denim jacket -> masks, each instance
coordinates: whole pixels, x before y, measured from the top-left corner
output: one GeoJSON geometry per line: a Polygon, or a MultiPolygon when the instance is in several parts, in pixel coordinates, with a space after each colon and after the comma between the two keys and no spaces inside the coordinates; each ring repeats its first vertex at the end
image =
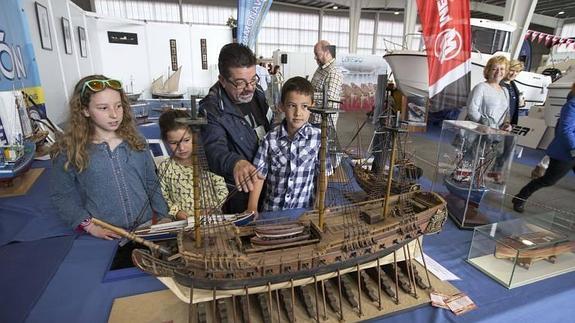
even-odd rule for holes
{"type": "Polygon", "coordinates": [[[65,152],[60,153],[53,161],[50,178],[51,182],[51,199],[64,221],[73,228],[77,227],[83,220],[91,216],[120,227],[130,229],[151,219],[152,215],[152,209],[161,217],[167,216],[168,212],[166,203],[162,195],[153,160],[148,150],[135,151],[130,148],[125,140],[115,148],[112,152],[107,143],[93,144],[88,148],[90,157],[88,167],[80,173],[71,165],[66,172],[64,166],[67,158],[65,152]]]}

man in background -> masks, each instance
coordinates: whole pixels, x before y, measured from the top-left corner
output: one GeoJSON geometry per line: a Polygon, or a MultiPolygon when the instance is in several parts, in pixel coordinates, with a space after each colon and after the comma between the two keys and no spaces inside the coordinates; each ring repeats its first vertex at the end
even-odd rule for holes
{"type": "MultiPolygon", "coordinates": [[[[314,88],[314,101],[316,107],[326,107],[332,109],[339,109],[340,104],[332,101],[340,101],[341,97],[343,76],[341,70],[336,66],[334,57],[330,49],[330,43],[325,40],[320,40],[314,47],[314,54],[318,67],[313,75],[311,83],[314,88]],[[327,91],[327,104],[323,102],[323,95],[324,91],[327,91]]],[[[320,123],[321,119],[320,115],[312,113],[310,119],[310,123],[315,124],[320,123]]],[[[337,125],[338,114],[333,114],[331,117],[331,123],[335,129],[337,125]]]]}

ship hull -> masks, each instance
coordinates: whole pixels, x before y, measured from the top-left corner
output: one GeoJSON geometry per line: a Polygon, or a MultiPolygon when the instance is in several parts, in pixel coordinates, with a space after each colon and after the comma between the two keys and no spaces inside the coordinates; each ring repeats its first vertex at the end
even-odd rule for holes
{"type": "Polygon", "coordinates": [[[475,206],[479,206],[483,198],[489,189],[484,186],[477,188],[470,188],[468,182],[466,186],[464,183],[459,183],[455,181],[448,177],[447,176],[444,180],[445,186],[450,193],[461,199],[466,200],[470,203],[475,206]]]}
{"type": "Polygon", "coordinates": [[[222,237],[228,234],[223,227],[216,236],[206,238],[213,246],[196,247],[191,235],[183,232],[178,237],[179,260],[172,262],[154,258],[147,251],[137,250],[133,254],[134,263],[141,269],[157,276],[172,276],[179,284],[189,287],[213,290],[231,290],[248,287],[262,286],[334,272],[366,263],[390,254],[422,235],[439,232],[446,218],[445,201],[435,193],[417,191],[390,197],[390,203],[397,203],[401,199],[411,201],[410,207],[415,210],[409,217],[401,219],[390,216],[383,221],[370,223],[369,219],[374,219],[373,213],[380,213],[383,199],[357,203],[343,207],[332,208],[326,218],[325,228],[323,232],[317,228],[317,212],[312,211],[304,214],[298,221],[307,225],[311,238],[307,241],[269,247],[254,246],[245,242],[253,235],[254,227],[232,228],[231,224],[228,229],[235,230],[234,236],[222,237]],[[215,252],[215,247],[235,245],[227,253],[215,252]],[[354,218],[344,218],[350,210],[355,210],[354,218]]]}
{"type": "MultiPolygon", "coordinates": [[[[354,177],[361,188],[368,194],[380,197],[384,195],[384,189],[382,183],[384,183],[386,175],[381,175],[375,174],[371,171],[365,169],[360,165],[355,165],[353,168],[354,177]]],[[[420,188],[416,181],[421,177],[422,169],[414,165],[412,169],[410,169],[408,179],[403,184],[397,181],[392,179],[392,183],[391,190],[393,194],[398,194],[415,190],[420,188]]]]}
{"type": "Polygon", "coordinates": [[[30,141],[26,141],[24,145],[24,155],[20,159],[13,163],[9,163],[6,165],[0,168],[0,182],[6,182],[11,180],[23,174],[30,169],[31,166],[34,159],[35,151],[36,147],[35,143],[30,141]]]}
{"type": "Polygon", "coordinates": [[[294,280],[322,275],[335,272],[360,265],[377,259],[389,255],[398,250],[413,240],[411,239],[375,253],[353,258],[346,261],[342,261],[318,267],[308,270],[302,270],[292,273],[288,273],[271,276],[265,276],[256,278],[239,280],[225,280],[203,279],[194,278],[184,273],[180,273],[176,270],[174,274],[174,279],[180,284],[189,287],[211,290],[215,289],[220,290],[232,290],[246,288],[250,288],[294,280]]]}

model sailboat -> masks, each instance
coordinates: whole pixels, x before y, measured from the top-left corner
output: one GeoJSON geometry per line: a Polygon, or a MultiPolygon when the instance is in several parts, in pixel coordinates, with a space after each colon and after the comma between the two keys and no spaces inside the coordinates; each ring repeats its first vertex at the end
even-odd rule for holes
{"type": "Polygon", "coordinates": [[[489,189],[485,183],[485,176],[492,166],[495,160],[496,154],[496,144],[487,140],[481,140],[479,150],[480,157],[473,163],[471,148],[475,139],[476,138],[460,135],[457,144],[459,145],[455,163],[455,167],[449,175],[444,177],[444,184],[449,192],[459,198],[465,200],[469,198],[469,202],[474,206],[478,206],[489,189]]]}
{"type": "MultiPolygon", "coordinates": [[[[12,186],[12,180],[26,172],[31,166],[34,157],[36,145],[34,140],[36,136],[33,130],[24,100],[23,94],[18,91],[13,91],[13,98],[7,101],[14,102],[13,110],[14,116],[11,127],[6,123],[0,122],[1,129],[5,136],[0,145],[1,152],[0,155],[0,186],[12,186]],[[6,129],[12,130],[10,138],[7,138],[6,129]]],[[[7,108],[6,111],[12,110],[7,108]]]]}
{"type": "Polygon", "coordinates": [[[385,100],[382,114],[379,118],[379,122],[377,127],[374,131],[372,142],[372,148],[370,153],[373,157],[371,168],[367,161],[371,158],[364,159],[353,167],[353,174],[361,188],[372,198],[385,196],[386,190],[386,179],[392,172],[391,194],[398,194],[421,189],[417,182],[422,173],[422,169],[415,165],[406,149],[407,138],[408,134],[405,123],[399,121],[399,113],[393,113],[388,105],[387,99],[385,100]],[[394,159],[394,168],[391,169],[386,167],[392,158],[394,159]],[[392,138],[397,138],[397,147],[392,150],[392,138]],[[386,129],[394,128],[395,134],[386,129]]]}
{"type": "Polygon", "coordinates": [[[182,67],[180,66],[173,74],[169,76],[165,83],[164,80],[163,75],[158,78],[154,80],[151,86],[152,97],[155,98],[173,99],[182,98],[183,94],[178,92],[179,90],[179,84],[182,67]]]}

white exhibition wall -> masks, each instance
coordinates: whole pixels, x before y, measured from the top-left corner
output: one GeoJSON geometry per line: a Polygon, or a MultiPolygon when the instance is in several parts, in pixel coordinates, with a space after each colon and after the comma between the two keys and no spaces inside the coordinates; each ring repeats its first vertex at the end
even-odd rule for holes
{"type": "MultiPolygon", "coordinates": [[[[67,116],[67,104],[72,86],[78,81],[81,75],[93,73],[93,65],[91,59],[80,58],[77,29],[78,25],[85,28],[84,12],[70,1],[44,0],[22,0],[22,6],[26,14],[32,42],[39,71],[40,80],[43,87],[47,113],[52,120],[57,123],[63,123],[67,116]],[[50,33],[52,38],[52,50],[42,49],[40,45],[40,36],[38,32],[38,24],[35,11],[35,1],[48,8],[50,33]],[[65,54],[62,27],[62,18],[68,19],[71,25],[71,34],[73,47],[72,54],[65,54]]],[[[91,57],[90,52],[87,57],[91,57]]]]}
{"type": "Polygon", "coordinates": [[[70,1],[52,0],[22,0],[22,5],[26,13],[36,59],[38,63],[41,84],[44,90],[47,115],[56,123],[60,124],[66,121],[68,110],[67,103],[75,84],[80,78],[92,74],[102,74],[122,81],[127,91],[136,93],[143,92],[144,97],[150,97],[150,86],[153,80],[163,75],[166,80],[171,62],[169,40],[176,39],[178,65],[183,66],[180,81],[180,92],[187,94],[206,94],[208,89],[217,79],[217,59],[222,46],[232,41],[231,30],[225,26],[194,25],[171,23],[151,23],[117,18],[97,17],[93,12],[86,12],[70,1]],[[35,10],[35,1],[48,8],[50,29],[52,37],[53,50],[41,49],[35,10]],[[109,43],[107,31],[137,33],[138,45],[109,43]],[[71,54],[65,54],[62,26],[62,17],[70,22],[73,48],[71,54]],[[86,58],[80,55],[78,26],[86,30],[86,58]],[[200,47],[200,39],[206,39],[208,70],[202,70],[200,47]]]}

